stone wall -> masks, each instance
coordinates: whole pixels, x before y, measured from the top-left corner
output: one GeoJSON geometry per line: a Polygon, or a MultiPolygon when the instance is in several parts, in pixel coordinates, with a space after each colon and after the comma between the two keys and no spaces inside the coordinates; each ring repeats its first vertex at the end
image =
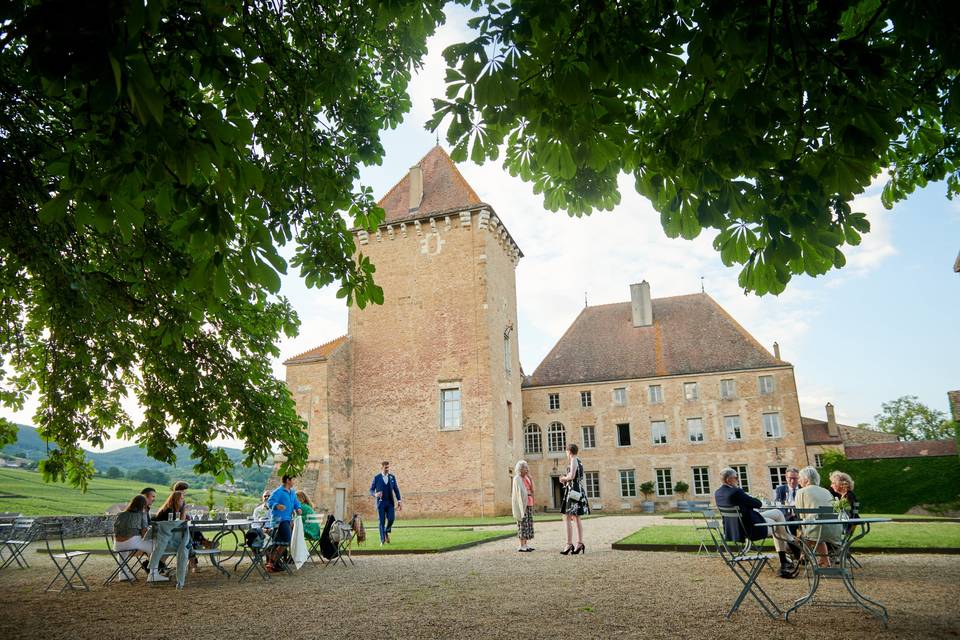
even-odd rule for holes
{"type": "Polygon", "coordinates": [[[31,533],[37,540],[41,540],[43,523],[48,522],[59,522],[63,524],[64,538],[77,538],[102,536],[106,533],[112,533],[115,516],[109,515],[87,515],[83,516],[36,516],[31,533]]]}

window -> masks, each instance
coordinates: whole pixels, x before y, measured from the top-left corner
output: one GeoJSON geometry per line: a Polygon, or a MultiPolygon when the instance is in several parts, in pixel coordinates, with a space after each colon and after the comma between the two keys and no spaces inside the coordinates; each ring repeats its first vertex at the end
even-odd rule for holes
{"type": "Polygon", "coordinates": [[[692,467],[693,489],[694,495],[710,495],[710,489],[708,467],[692,467]]]}
{"type": "Polygon", "coordinates": [[[626,387],[621,387],[619,388],[613,388],[613,400],[614,404],[618,406],[625,406],[627,401],[626,396],[626,387]]]}
{"type": "Polygon", "coordinates": [[[503,351],[504,349],[504,368],[507,376],[511,375],[511,363],[512,359],[511,354],[512,354],[510,336],[510,328],[504,332],[503,351]]]}
{"type": "Polygon", "coordinates": [[[736,396],[736,383],[734,379],[722,379],[720,382],[720,395],[721,399],[734,399],[736,396]]]}
{"type": "Polygon", "coordinates": [[[673,494],[672,476],[671,469],[656,469],[656,492],[658,496],[672,496],[673,494]]]}
{"type": "Polygon", "coordinates": [[[767,375],[763,376],[759,376],[759,393],[762,395],[768,395],[774,393],[774,381],[773,376],[767,375]]]}
{"type": "Polygon", "coordinates": [[[524,427],[524,454],[538,454],[542,453],[542,449],[541,430],[539,426],[535,424],[529,424],[524,427]]]}
{"type": "Polygon", "coordinates": [[[631,469],[629,470],[620,470],[619,473],[621,493],[622,497],[637,497],[635,478],[635,471],[631,469]]]}
{"type": "Polygon", "coordinates": [[[650,404],[659,404],[663,403],[663,396],[662,389],[661,385],[650,385],[648,388],[649,400],[650,404]]]}
{"type": "Polygon", "coordinates": [[[581,407],[587,408],[592,406],[592,395],[591,391],[581,391],[580,394],[581,407]]]}
{"type": "Polygon", "coordinates": [[[617,424],[617,446],[620,447],[630,446],[631,442],[630,435],[630,426],[627,422],[622,424],[617,424]]]}
{"type": "Polygon", "coordinates": [[[460,387],[454,388],[442,388],[440,391],[440,426],[441,430],[457,430],[461,428],[461,400],[460,387]]]}
{"type": "Polygon", "coordinates": [[[735,415],[733,416],[725,416],[724,421],[725,431],[727,440],[733,441],[742,439],[741,420],[739,415],[735,415]]]}
{"type": "Polygon", "coordinates": [[[730,465],[730,467],[736,471],[738,475],[740,486],[743,490],[745,492],[749,493],[749,480],[748,473],[746,465],[730,465]]]}
{"type": "Polygon", "coordinates": [[[548,394],[548,406],[550,410],[560,410],[560,399],[558,393],[548,394]]]}
{"type": "Polygon", "coordinates": [[[698,399],[698,384],[695,382],[688,382],[683,384],[684,396],[685,400],[689,401],[693,401],[698,399]]]}
{"type": "Polygon", "coordinates": [[[818,468],[822,467],[822,454],[814,454],[814,465],[817,469],[818,468]]]}
{"type": "Polygon", "coordinates": [[[665,421],[651,421],[651,427],[653,444],[667,444],[667,426],[665,421]]]}
{"type": "Polygon", "coordinates": [[[690,442],[703,442],[704,438],[703,423],[702,418],[688,418],[687,420],[688,434],[690,442]]]}
{"type": "Polygon", "coordinates": [[[600,499],[599,471],[589,471],[584,473],[584,481],[586,497],[590,499],[600,499]]]}
{"type": "Polygon", "coordinates": [[[770,481],[773,489],[774,489],[778,486],[786,484],[786,474],[787,466],[775,466],[769,468],[770,481]]]}
{"type": "Polygon", "coordinates": [[[782,436],[782,432],[779,413],[763,413],[763,421],[765,436],[769,438],[778,438],[782,436]]]}
{"type": "Polygon", "coordinates": [[[558,422],[552,422],[549,427],[547,432],[548,440],[548,451],[555,453],[564,451],[566,447],[566,437],[564,425],[558,422]]]}
{"type": "Polygon", "coordinates": [[[582,433],[582,449],[592,449],[596,447],[595,427],[592,425],[586,425],[581,427],[582,433]]]}

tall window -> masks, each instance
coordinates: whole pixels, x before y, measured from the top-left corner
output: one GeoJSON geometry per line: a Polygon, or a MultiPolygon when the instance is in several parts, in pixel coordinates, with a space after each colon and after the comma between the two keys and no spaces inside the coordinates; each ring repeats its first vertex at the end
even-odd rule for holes
{"type": "Polygon", "coordinates": [[[742,439],[741,419],[739,415],[734,415],[732,416],[725,416],[724,421],[725,431],[727,440],[733,441],[742,439]]]}
{"type": "Polygon", "coordinates": [[[552,393],[548,395],[548,406],[550,410],[560,410],[560,398],[558,393],[552,393]]]}
{"type": "Polygon", "coordinates": [[[708,467],[692,467],[693,491],[695,495],[710,495],[710,488],[708,467]]]}
{"type": "Polygon", "coordinates": [[[749,479],[747,467],[746,465],[730,465],[730,467],[736,471],[738,475],[740,486],[743,490],[745,492],[749,493],[749,479]]]}
{"type": "Polygon", "coordinates": [[[584,481],[586,497],[590,499],[600,499],[600,494],[599,471],[587,471],[584,475],[584,481]]]}
{"type": "Polygon", "coordinates": [[[652,421],[651,426],[652,438],[653,444],[667,444],[667,425],[665,421],[652,421]]]}
{"type": "Polygon", "coordinates": [[[461,398],[460,387],[454,388],[444,388],[440,389],[440,426],[441,430],[458,430],[461,426],[461,398]]]}
{"type": "Polygon", "coordinates": [[[778,438],[782,436],[782,432],[779,413],[763,413],[763,421],[765,436],[769,438],[778,438]]]}
{"type": "Polygon", "coordinates": [[[529,424],[524,427],[524,454],[538,454],[542,453],[542,447],[541,430],[539,426],[535,424],[529,424]]]}
{"type": "Polygon", "coordinates": [[[773,489],[774,489],[778,486],[786,484],[786,474],[787,466],[774,466],[769,468],[770,481],[773,489]]]}
{"type": "Polygon", "coordinates": [[[661,385],[651,385],[648,387],[649,403],[652,404],[659,404],[663,403],[663,394],[661,385]]]}
{"type": "Polygon", "coordinates": [[[703,423],[702,418],[687,418],[688,435],[690,442],[703,442],[705,438],[704,439],[703,423]]]}
{"type": "Polygon", "coordinates": [[[564,425],[558,422],[552,422],[549,427],[547,432],[548,442],[548,452],[563,452],[566,447],[566,437],[564,425]]]}
{"type": "Polygon", "coordinates": [[[617,447],[623,447],[630,446],[631,442],[630,435],[630,423],[616,424],[617,432],[617,447]]]}
{"type": "Polygon", "coordinates": [[[587,408],[592,406],[592,395],[591,391],[581,391],[580,394],[581,407],[587,408]]]}
{"type": "Polygon", "coordinates": [[[656,469],[656,491],[658,496],[672,496],[673,494],[672,474],[671,469],[656,469]]]}
{"type": "Polygon", "coordinates": [[[683,385],[684,394],[684,398],[689,401],[697,400],[699,396],[698,389],[698,384],[695,382],[688,382],[683,385]]]}
{"type": "Polygon", "coordinates": [[[774,380],[773,376],[769,375],[764,375],[758,377],[759,385],[759,393],[762,395],[768,395],[774,393],[774,380]]]}
{"type": "Polygon", "coordinates": [[[613,403],[618,406],[622,406],[626,405],[627,400],[625,387],[618,388],[613,388],[613,403]]]}
{"type": "Polygon", "coordinates": [[[507,376],[511,375],[511,368],[512,354],[510,336],[510,332],[509,329],[504,332],[503,351],[504,359],[504,368],[507,376]]]}
{"type": "Polygon", "coordinates": [[[720,395],[721,399],[734,399],[736,396],[736,383],[734,379],[722,379],[720,382],[720,395]]]}
{"type": "Polygon", "coordinates": [[[596,447],[595,427],[592,425],[586,425],[581,427],[582,433],[582,449],[592,449],[596,447]]]}
{"type": "Polygon", "coordinates": [[[635,472],[632,468],[628,470],[620,470],[619,473],[621,493],[622,497],[637,497],[635,477],[635,472]]]}

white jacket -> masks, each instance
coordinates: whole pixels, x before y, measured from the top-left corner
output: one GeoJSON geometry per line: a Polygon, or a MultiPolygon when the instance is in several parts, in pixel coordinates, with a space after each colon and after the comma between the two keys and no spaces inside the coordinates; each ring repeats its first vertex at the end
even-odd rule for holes
{"type": "Polygon", "coordinates": [[[511,501],[512,511],[515,520],[519,521],[523,518],[527,504],[528,494],[524,483],[521,476],[518,474],[513,477],[513,484],[511,501]]]}

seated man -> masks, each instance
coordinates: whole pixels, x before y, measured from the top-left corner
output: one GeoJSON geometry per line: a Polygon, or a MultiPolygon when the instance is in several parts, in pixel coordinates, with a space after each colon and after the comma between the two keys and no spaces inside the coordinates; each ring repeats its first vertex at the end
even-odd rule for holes
{"type": "MultiPolygon", "coordinates": [[[[796,507],[802,509],[832,507],[833,497],[829,491],[819,485],[820,477],[816,468],[807,466],[799,472],[799,482],[801,489],[797,492],[796,501],[796,507]]],[[[818,560],[818,565],[822,567],[829,566],[829,556],[827,543],[840,546],[843,530],[840,524],[822,525],[817,525],[803,524],[801,536],[807,545],[814,546],[818,560]]],[[[803,522],[816,522],[816,515],[809,515],[803,518],[803,522]]]]}
{"type": "Polygon", "coordinates": [[[763,505],[760,500],[749,495],[739,487],[738,473],[733,468],[724,468],[721,472],[721,485],[715,493],[715,500],[718,507],[739,507],[741,515],[742,527],[724,518],[724,535],[727,540],[741,540],[745,537],[755,541],[764,539],[768,535],[772,535],[780,562],[779,576],[783,578],[791,578],[795,576],[794,564],[786,558],[789,552],[795,559],[799,557],[798,548],[792,547],[793,537],[785,527],[765,527],[756,525],[764,521],[777,522],[785,522],[784,514],[778,509],[772,509],[761,512],[755,511],[763,505]]]}

